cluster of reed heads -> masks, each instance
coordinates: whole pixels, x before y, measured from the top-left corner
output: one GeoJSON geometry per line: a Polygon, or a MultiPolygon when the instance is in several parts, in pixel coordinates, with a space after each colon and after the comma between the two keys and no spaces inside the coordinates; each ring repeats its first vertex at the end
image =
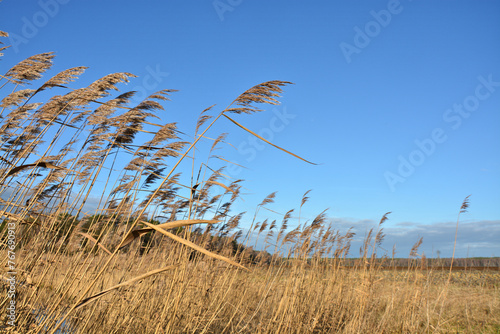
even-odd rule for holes
{"type": "MultiPolygon", "coordinates": [[[[308,199],[307,192],[303,197],[298,212],[291,210],[283,214],[281,220],[257,221],[258,213],[272,204],[276,193],[269,194],[257,207],[245,228],[240,227],[246,213],[233,213],[232,206],[241,196],[242,180],[230,178],[219,165],[233,162],[213,153],[219,146],[226,145],[226,134],[211,137],[208,132],[219,119],[229,119],[237,131],[246,131],[266,141],[234,119],[232,115],[257,113],[259,104],[275,104],[287,81],[269,81],[250,88],[235,99],[227,108],[212,116],[213,106],[201,111],[192,137],[178,130],[176,122],[164,123],[160,114],[174,90],[166,89],[155,92],[139,103],[133,104],[134,91],[119,93],[117,86],[136,76],[129,73],[111,73],[82,88],[69,88],[87,67],[76,67],[65,70],[44,81],[41,76],[51,68],[55,54],[50,52],[35,55],[19,62],[0,77],[2,95],[0,119],[0,197],[2,267],[7,264],[7,223],[15,223],[16,309],[16,326],[2,329],[21,332],[122,333],[324,332],[390,328],[410,329],[421,328],[410,317],[420,317],[422,296],[411,292],[424,287],[409,280],[391,305],[374,307],[376,265],[370,265],[384,236],[381,226],[388,216],[383,217],[377,230],[370,230],[361,249],[359,285],[352,286],[351,271],[342,271],[342,260],[348,255],[354,232],[341,233],[329,225],[325,211],[310,221],[300,221],[300,211],[308,199]],[[262,237],[263,251],[255,251],[248,242],[256,243],[262,237]],[[196,148],[203,142],[211,148],[205,153],[196,148]],[[400,306],[397,322],[391,316],[395,311],[395,304],[400,306]],[[294,229],[287,228],[292,220],[299,222],[294,229]],[[207,159],[197,166],[203,153],[207,159]]],[[[3,309],[11,300],[4,294],[0,299],[3,309]]],[[[412,255],[416,255],[421,239],[413,248],[412,255]]],[[[300,157],[268,142],[279,149],[307,162],[300,157]]],[[[445,322],[438,307],[438,321],[445,322]]]]}

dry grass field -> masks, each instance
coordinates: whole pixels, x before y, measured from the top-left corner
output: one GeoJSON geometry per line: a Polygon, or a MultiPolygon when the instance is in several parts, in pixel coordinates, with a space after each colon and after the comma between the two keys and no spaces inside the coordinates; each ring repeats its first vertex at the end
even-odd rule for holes
{"type": "MultiPolygon", "coordinates": [[[[417,267],[409,270],[369,269],[361,263],[356,269],[339,267],[342,262],[304,259],[287,264],[276,259],[271,264],[263,263],[248,264],[249,272],[235,269],[223,262],[205,257],[190,261],[186,250],[165,240],[165,249],[153,251],[145,255],[119,254],[96,283],[91,295],[170,263],[174,263],[174,268],[117,289],[74,311],[62,326],[68,332],[83,333],[289,333],[496,333],[500,328],[500,273],[496,271],[455,271],[450,275],[448,271],[421,270],[417,267]]],[[[31,277],[30,284],[24,283],[19,289],[19,301],[23,318],[18,322],[19,332],[44,332],[65,315],[69,308],[76,303],[108,257],[104,254],[83,256],[42,256],[24,278],[31,277]]]]}
{"type": "MultiPolygon", "coordinates": [[[[384,237],[383,228],[387,215],[382,218],[378,227],[367,235],[359,259],[348,259],[353,232],[343,233],[328,225],[324,211],[311,221],[300,221],[301,208],[309,200],[305,193],[300,207],[283,214],[281,221],[257,221],[257,213],[273,202],[274,193],[266,197],[252,215],[250,230],[240,228],[243,213],[233,213],[232,205],[241,195],[242,180],[231,179],[224,172],[224,166],[233,162],[213,153],[215,149],[226,144],[224,134],[214,136],[208,131],[222,118],[231,120],[235,131],[251,131],[234,120],[234,114],[254,114],[259,104],[275,104],[287,81],[270,81],[255,86],[239,95],[229,107],[213,115],[210,107],[202,112],[192,136],[179,131],[175,122],[164,124],[157,115],[175,91],[165,90],[154,93],[137,105],[130,105],[134,92],[114,93],[134,75],[127,73],[114,73],[97,80],[87,87],[73,89],[68,86],[87,68],[75,66],[48,79],[41,77],[51,67],[54,54],[44,53],[23,60],[0,77],[1,101],[0,191],[1,315],[0,331],[8,333],[429,333],[500,333],[500,273],[496,270],[456,270],[428,268],[418,256],[419,241],[413,246],[410,266],[402,269],[376,254],[384,237]],[[248,246],[250,233],[264,241],[267,251],[258,252],[248,246]],[[299,216],[299,226],[291,230],[287,226],[299,216]]],[[[298,159],[304,159],[278,147],[298,159]]],[[[467,209],[467,199],[460,210],[467,209]]]]}

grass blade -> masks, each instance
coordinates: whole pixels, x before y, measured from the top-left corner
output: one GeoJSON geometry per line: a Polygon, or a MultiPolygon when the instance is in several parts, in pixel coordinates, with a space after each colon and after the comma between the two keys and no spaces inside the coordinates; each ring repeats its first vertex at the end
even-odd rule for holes
{"type": "MultiPolygon", "coordinates": [[[[203,224],[201,223],[210,224],[214,224],[220,222],[217,220],[197,220],[191,219],[193,220],[180,220],[162,224],[156,225],[154,226],[160,227],[164,229],[168,229],[197,224],[203,224]]],[[[149,228],[144,228],[131,231],[127,236],[120,246],[120,249],[133,242],[135,239],[140,237],[145,234],[154,230],[153,228],[147,227],[149,228]]]]}
{"type": "Polygon", "coordinates": [[[36,163],[23,165],[12,168],[7,174],[6,177],[13,175],[25,169],[37,167],[41,167],[53,169],[64,169],[61,167],[59,167],[51,163],[47,162],[38,162],[36,163]]]}
{"type": "Polygon", "coordinates": [[[205,183],[209,183],[217,185],[223,188],[227,191],[230,192],[235,193],[235,191],[222,183],[216,181],[212,181],[210,180],[205,183]]]}
{"type": "Polygon", "coordinates": [[[79,232],[77,233],[79,234],[90,240],[96,244],[97,244],[97,246],[104,250],[104,251],[110,255],[112,254],[105,246],[100,243],[94,238],[88,234],[87,233],[79,232]]]}
{"type": "Polygon", "coordinates": [[[83,299],[79,304],[75,306],[75,310],[89,303],[102,297],[112,291],[119,288],[124,286],[129,285],[135,282],[146,278],[151,276],[162,272],[168,270],[175,268],[178,265],[171,265],[166,267],[148,272],[148,273],[141,275],[125,282],[119,284],[107,289],[100,292],[90,297],[83,299]]]}
{"type": "Polygon", "coordinates": [[[173,234],[157,226],[160,225],[155,225],[145,222],[143,223],[161,233],[165,235],[174,240],[179,242],[204,254],[211,257],[221,260],[225,262],[243,269],[249,271],[247,268],[225,257],[211,252],[187,240],[173,234]]]}
{"type": "Polygon", "coordinates": [[[245,127],[231,118],[225,114],[222,115],[224,116],[236,125],[255,136],[258,138],[274,147],[275,147],[299,159],[311,164],[316,165],[318,164],[309,161],[291,152],[272,143],[267,140],[256,133],[245,127]]]}

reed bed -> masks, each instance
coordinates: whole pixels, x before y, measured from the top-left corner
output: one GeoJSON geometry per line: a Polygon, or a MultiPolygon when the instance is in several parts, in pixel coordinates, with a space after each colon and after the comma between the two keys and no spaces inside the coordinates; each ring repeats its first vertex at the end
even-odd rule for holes
{"type": "MultiPolygon", "coordinates": [[[[44,80],[44,75],[52,66],[54,53],[37,54],[22,61],[0,76],[1,102],[0,190],[2,285],[2,332],[21,333],[401,333],[499,332],[500,328],[500,298],[497,272],[444,272],[425,268],[417,253],[421,240],[412,248],[412,261],[406,270],[391,269],[389,258],[378,255],[384,237],[383,226],[389,214],[383,216],[377,229],[369,231],[357,260],[347,259],[354,233],[337,230],[329,224],[325,211],[309,221],[301,217],[301,210],[308,200],[308,193],[304,194],[299,208],[281,214],[279,219],[271,221],[258,218],[273,204],[276,193],[269,194],[258,206],[252,216],[233,212],[234,203],[240,198],[243,181],[226,175],[223,168],[232,162],[213,152],[227,144],[225,134],[210,133],[215,123],[227,119],[235,131],[245,131],[258,136],[238,121],[261,111],[262,104],[275,104],[287,81],[270,81],[251,87],[218,114],[214,105],[201,112],[193,134],[182,133],[175,122],[165,122],[161,113],[176,90],[167,89],[155,92],[138,104],[132,104],[134,92],[119,92],[117,88],[135,77],[129,73],[112,73],[83,88],[71,88],[86,67],[71,68],[44,80]],[[264,242],[265,250],[256,251],[248,244],[256,242],[251,236],[264,242]],[[8,306],[15,302],[15,319],[9,316],[8,306]],[[15,282],[15,298],[9,295],[13,278],[15,282]]],[[[286,149],[267,143],[305,163],[312,163],[286,149]]],[[[468,198],[460,210],[467,210],[468,198]]]]}

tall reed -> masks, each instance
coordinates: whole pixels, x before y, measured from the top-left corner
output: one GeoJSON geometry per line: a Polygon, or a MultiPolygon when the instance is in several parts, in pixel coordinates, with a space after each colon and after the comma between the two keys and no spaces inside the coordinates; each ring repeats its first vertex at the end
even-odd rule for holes
{"type": "MultiPolygon", "coordinates": [[[[357,259],[348,259],[355,235],[352,229],[343,231],[330,224],[325,210],[312,219],[303,216],[302,208],[309,200],[309,190],[302,198],[299,208],[282,213],[272,209],[276,191],[265,197],[249,218],[242,212],[234,212],[235,204],[242,195],[243,180],[230,178],[225,172],[225,166],[235,163],[213,152],[228,145],[226,134],[211,134],[216,123],[228,121],[235,131],[246,131],[282,151],[305,162],[309,161],[260,137],[237,120],[261,111],[261,104],[276,104],[286,81],[268,81],[249,88],[219,113],[214,105],[201,112],[192,137],[180,131],[174,120],[162,120],[165,106],[176,90],[166,89],[155,92],[139,103],[133,105],[134,92],[117,92],[120,86],[136,77],[129,73],[112,73],[82,88],[73,88],[85,67],[69,68],[42,82],[45,73],[50,71],[55,55],[49,52],[36,55],[20,62],[0,77],[1,100],[0,127],[0,226],[2,266],[8,265],[10,251],[15,253],[16,307],[15,327],[9,327],[5,312],[3,330],[15,330],[21,333],[55,333],[59,330],[74,333],[214,333],[448,332],[456,329],[491,331],[500,328],[500,313],[497,282],[475,285],[453,285],[454,271],[445,276],[425,270],[423,263],[413,262],[406,271],[387,270],[386,260],[379,252],[384,236],[383,229],[388,213],[366,236],[357,259]],[[10,245],[8,226],[15,226],[15,247],[10,245]],[[208,143],[210,148],[204,152],[202,143],[208,143]]],[[[2,271],[2,310],[13,300],[7,294],[12,273],[2,271]]],[[[418,258],[419,240],[409,254],[418,258]]],[[[0,31],[0,38],[9,35],[0,31]]]]}

